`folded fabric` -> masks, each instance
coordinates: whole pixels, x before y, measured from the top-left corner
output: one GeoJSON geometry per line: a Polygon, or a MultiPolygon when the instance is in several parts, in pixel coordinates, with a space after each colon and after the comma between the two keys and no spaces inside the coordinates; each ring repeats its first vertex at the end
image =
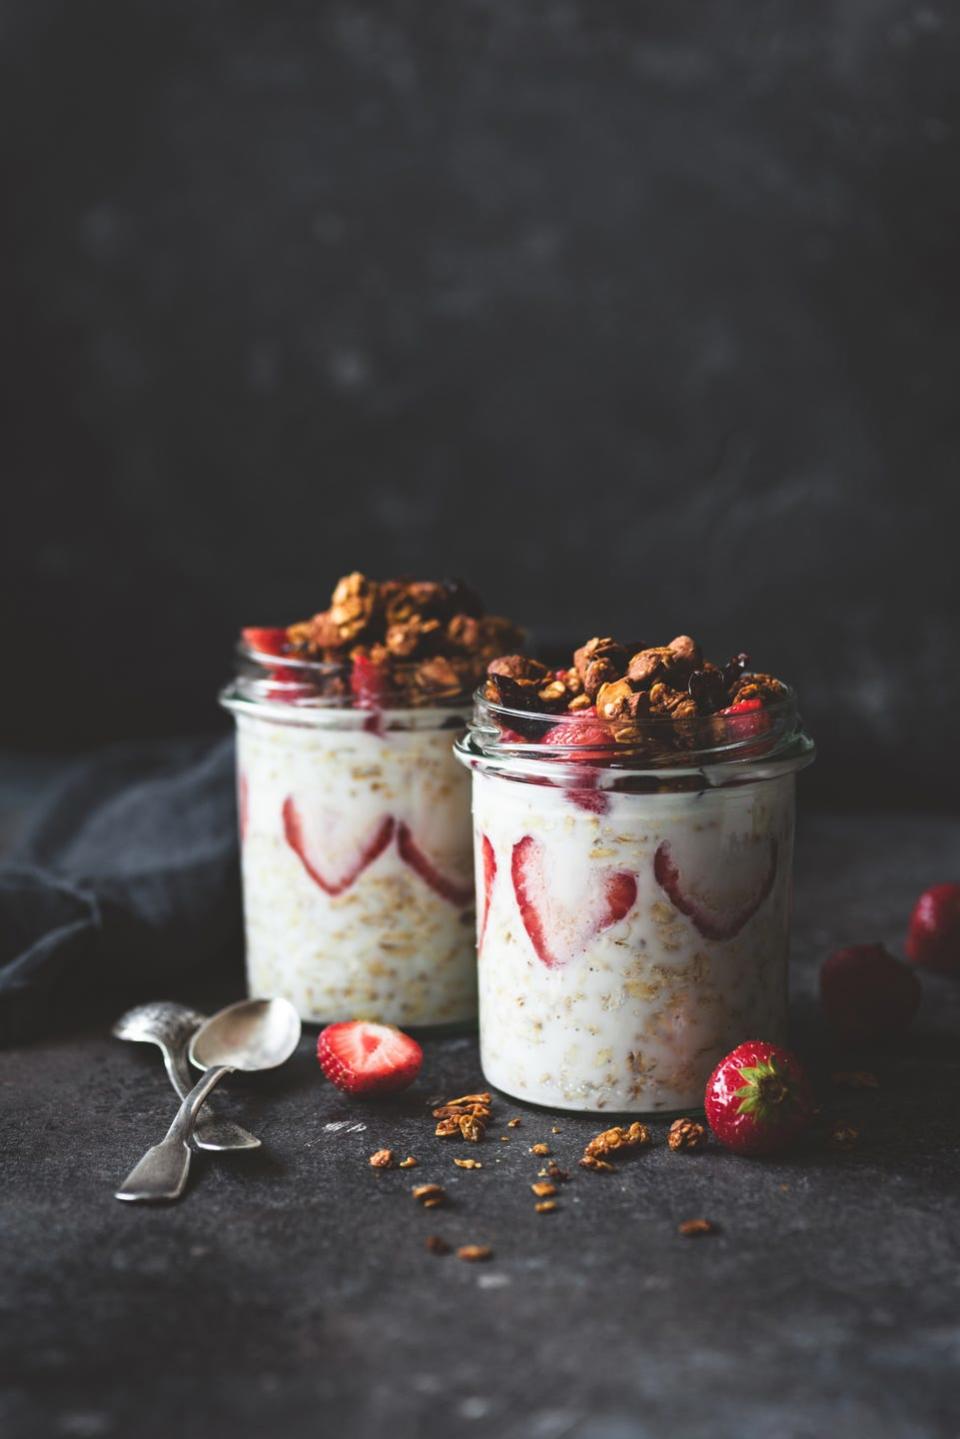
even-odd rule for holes
{"type": "Polygon", "coordinates": [[[176,981],[188,975],[193,983],[233,964],[239,985],[241,913],[232,738],[213,743],[188,741],[119,746],[76,764],[44,802],[21,843],[0,870],[0,1045],[16,1044],[63,1025],[75,1013],[149,997],[177,994],[176,981]]]}

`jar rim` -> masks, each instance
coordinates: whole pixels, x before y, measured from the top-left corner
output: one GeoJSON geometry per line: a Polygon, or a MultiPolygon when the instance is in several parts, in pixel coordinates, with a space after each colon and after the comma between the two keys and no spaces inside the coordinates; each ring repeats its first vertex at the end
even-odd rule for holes
{"type": "Polygon", "coordinates": [[[710,785],[741,782],[804,768],[815,759],[815,744],[803,729],[795,689],[785,685],[783,696],[763,708],[730,716],[715,714],[676,719],[668,715],[648,717],[622,725],[623,738],[615,738],[608,722],[582,713],[552,714],[518,710],[487,700],[482,689],[475,691],[473,716],[466,735],[454,745],[459,759],[470,767],[502,772],[514,778],[542,779],[551,775],[572,784],[578,774],[595,780],[598,770],[626,777],[648,776],[667,781],[699,774],[710,785]],[[583,717],[610,732],[608,741],[583,740],[563,744],[555,732],[583,717]]]}

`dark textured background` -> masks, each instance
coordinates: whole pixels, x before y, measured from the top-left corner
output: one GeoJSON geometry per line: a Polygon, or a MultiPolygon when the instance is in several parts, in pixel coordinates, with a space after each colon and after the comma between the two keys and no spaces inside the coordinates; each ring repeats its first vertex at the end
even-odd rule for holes
{"type": "Polygon", "coordinates": [[[548,643],[613,629],[657,641],[690,628],[720,656],[742,647],[798,683],[823,756],[806,789],[826,800],[947,803],[960,798],[952,738],[960,681],[954,655],[957,612],[956,374],[960,15],[945,4],[885,0],[734,5],[594,0],[302,3],[8,0],[0,33],[0,153],[5,221],[0,242],[0,466],[6,495],[0,552],[5,681],[0,742],[48,749],[217,724],[212,698],[239,623],[284,621],[319,608],[341,570],[462,572],[548,643]]]}

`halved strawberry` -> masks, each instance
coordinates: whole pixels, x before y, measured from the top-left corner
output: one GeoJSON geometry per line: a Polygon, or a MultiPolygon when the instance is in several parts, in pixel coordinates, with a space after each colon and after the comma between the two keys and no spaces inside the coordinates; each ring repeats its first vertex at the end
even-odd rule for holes
{"type": "Polygon", "coordinates": [[[241,630],[241,637],[248,648],[256,653],[274,656],[286,654],[287,634],[286,629],[273,627],[248,627],[241,630]]]}
{"type": "Polygon", "coordinates": [[[461,883],[441,873],[416,842],[408,825],[401,821],[397,828],[398,851],[402,859],[439,895],[457,907],[463,908],[469,904],[473,898],[474,891],[472,882],[461,883]]]}
{"type": "Polygon", "coordinates": [[[345,892],[359,876],[387,847],[393,838],[395,823],[392,817],[386,816],[378,822],[371,834],[349,846],[340,840],[324,846],[331,856],[335,853],[339,856],[341,867],[337,874],[329,873],[329,863],[318,854],[323,823],[308,825],[297,806],[293,796],[288,796],[283,802],[282,817],[285,840],[295,853],[309,876],[324,892],[333,897],[345,892]],[[350,850],[344,864],[344,850],[350,850]]]}
{"type": "Polygon", "coordinates": [[[655,853],[654,872],[657,882],[667,894],[676,909],[689,918],[701,935],[709,940],[726,940],[734,937],[757,912],[772,890],[777,871],[778,847],[775,839],[770,839],[766,864],[752,892],[735,894],[728,908],[720,909],[714,900],[698,896],[692,886],[685,886],[669,842],[662,842],[655,853]]]}
{"type": "Polygon", "coordinates": [[[479,952],[483,945],[491,903],[492,893],[497,871],[496,855],[492,843],[486,835],[480,835],[480,850],[483,888],[482,897],[482,905],[478,918],[478,936],[477,947],[479,952]]]}
{"type": "Polygon", "coordinates": [[[593,938],[625,917],[637,899],[637,879],[633,873],[607,869],[597,872],[592,865],[574,875],[558,876],[544,845],[532,835],[526,835],[514,845],[511,860],[512,881],[522,922],[538,958],[549,968],[561,966],[583,953],[593,938]]]}
{"type": "Polygon", "coordinates": [[[333,1024],[322,1030],[317,1041],[317,1058],[326,1077],[337,1087],[346,1093],[371,1095],[390,1093],[408,1087],[418,1075],[423,1061],[423,1049],[414,1039],[395,1027],[366,1021],[347,1021],[333,1024]]]}

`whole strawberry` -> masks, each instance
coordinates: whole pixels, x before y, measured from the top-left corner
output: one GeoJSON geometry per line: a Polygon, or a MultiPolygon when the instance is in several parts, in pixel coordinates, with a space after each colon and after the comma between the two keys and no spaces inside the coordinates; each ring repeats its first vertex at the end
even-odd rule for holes
{"type": "Polygon", "coordinates": [[[799,1060],[790,1051],[763,1041],[749,1040],[739,1045],[720,1062],[707,1082],[704,1101],[707,1118],[714,1135],[725,1146],[738,1153],[750,1155],[767,1154],[786,1148],[810,1124],[814,1109],[814,1097],[809,1081],[799,1060]]]}
{"type": "Polygon", "coordinates": [[[921,986],[916,974],[879,944],[849,946],[836,951],[825,960],[820,970],[820,995],[822,1011],[838,1038],[853,1044],[890,1040],[906,1032],[920,1004],[921,986]]]}
{"type": "Polygon", "coordinates": [[[906,953],[912,963],[943,971],[960,971],[960,883],[942,883],[931,887],[921,894],[912,912],[906,944],[906,953]]]}

